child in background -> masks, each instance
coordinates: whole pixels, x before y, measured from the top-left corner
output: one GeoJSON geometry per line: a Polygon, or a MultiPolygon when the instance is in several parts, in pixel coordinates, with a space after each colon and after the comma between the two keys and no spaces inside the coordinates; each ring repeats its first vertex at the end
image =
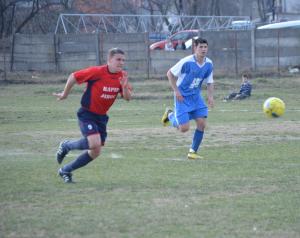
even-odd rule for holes
{"type": "Polygon", "coordinates": [[[245,72],[242,76],[242,84],[241,84],[239,92],[232,92],[231,94],[224,98],[224,101],[233,100],[241,100],[251,96],[252,86],[250,82],[250,75],[246,73],[245,72]]]}

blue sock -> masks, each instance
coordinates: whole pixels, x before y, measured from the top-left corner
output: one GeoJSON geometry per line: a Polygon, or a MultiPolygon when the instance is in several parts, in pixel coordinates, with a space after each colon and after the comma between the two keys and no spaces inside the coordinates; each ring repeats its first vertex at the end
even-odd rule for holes
{"type": "Polygon", "coordinates": [[[86,165],[93,160],[89,155],[87,151],[82,154],[75,160],[71,162],[70,163],[65,165],[62,169],[65,172],[72,172],[72,171],[82,167],[86,165]]]}
{"type": "Polygon", "coordinates": [[[74,149],[80,150],[84,150],[89,149],[88,140],[85,136],[84,138],[78,139],[80,140],[73,141],[69,141],[65,143],[65,147],[66,146],[68,150],[76,150],[74,149]]]}
{"type": "Polygon", "coordinates": [[[201,130],[196,129],[194,133],[193,141],[192,144],[191,149],[192,149],[196,152],[197,152],[202,141],[203,137],[204,131],[199,131],[201,130]]]}
{"type": "Polygon", "coordinates": [[[173,127],[178,127],[178,123],[175,116],[174,112],[171,112],[168,116],[170,122],[173,127]]]}

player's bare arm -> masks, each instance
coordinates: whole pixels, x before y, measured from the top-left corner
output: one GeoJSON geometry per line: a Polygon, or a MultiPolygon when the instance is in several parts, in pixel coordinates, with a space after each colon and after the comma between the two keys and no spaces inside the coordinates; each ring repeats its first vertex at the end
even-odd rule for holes
{"type": "Polygon", "coordinates": [[[132,88],[128,81],[128,76],[126,72],[124,74],[123,72],[123,77],[120,81],[122,87],[123,97],[124,99],[128,101],[131,100],[132,92],[132,88]]]}
{"type": "Polygon", "coordinates": [[[214,106],[214,99],[213,95],[214,89],[214,85],[211,83],[210,82],[207,86],[207,90],[208,104],[211,108],[214,106]]]}
{"type": "Polygon", "coordinates": [[[177,79],[170,70],[167,72],[167,76],[170,84],[175,94],[178,101],[183,101],[183,98],[176,84],[177,79]]]}
{"type": "Polygon", "coordinates": [[[67,81],[63,91],[59,93],[53,93],[53,95],[57,97],[57,100],[63,100],[67,98],[72,88],[76,82],[76,80],[73,74],[74,73],[70,74],[67,81]]]}

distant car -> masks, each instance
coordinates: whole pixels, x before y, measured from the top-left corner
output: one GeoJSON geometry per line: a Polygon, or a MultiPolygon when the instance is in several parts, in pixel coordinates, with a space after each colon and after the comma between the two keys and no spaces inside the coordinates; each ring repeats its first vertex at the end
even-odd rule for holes
{"type": "Polygon", "coordinates": [[[231,26],[230,28],[234,30],[250,30],[254,28],[254,26],[252,22],[247,20],[242,20],[238,21],[239,20],[235,21],[232,21],[231,26]]]}
{"type": "Polygon", "coordinates": [[[152,32],[154,33],[149,33],[149,41],[152,43],[159,41],[161,41],[167,39],[168,35],[167,33],[163,32],[152,32]]]}
{"type": "Polygon", "coordinates": [[[190,39],[185,42],[185,48],[187,49],[191,49],[193,40],[193,38],[190,39]]]}
{"type": "MultiPolygon", "coordinates": [[[[198,30],[182,30],[184,31],[180,31],[170,36],[169,38],[171,41],[174,49],[177,49],[183,46],[186,41],[196,36],[198,36],[198,30]]],[[[159,41],[154,43],[150,45],[150,50],[161,50],[165,49],[165,46],[168,40],[166,38],[165,40],[159,41]]]]}

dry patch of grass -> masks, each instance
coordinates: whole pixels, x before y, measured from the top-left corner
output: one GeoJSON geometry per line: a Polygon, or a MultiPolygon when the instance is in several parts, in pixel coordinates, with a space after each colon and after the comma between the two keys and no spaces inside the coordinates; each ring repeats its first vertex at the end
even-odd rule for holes
{"type": "MultiPolygon", "coordinates": [[[[243,142],[248,142],[263,141],[269,143],[280,140],[300,140],[300,122],[281,122],[276,121],[272,122],[263,122],[252,124],[224,125],[212,125],[208,127],[205,133],[205,142],[202,146],[222,146],[230,144],[237,144],[243,142]]],[[[129,142],[134,143],[142,143],[150,139],[154,141],[170,140],[180,143],[189,143],[193,134],[194,129],[191,129],[188,133],[184,134],[181,133],[174,128],[136,128],[128,129],[110,129],[109,134],[110,140],[119,143],[129,142]]],[[[159,146],[156,142],[154,146],[159,146]]]]}

